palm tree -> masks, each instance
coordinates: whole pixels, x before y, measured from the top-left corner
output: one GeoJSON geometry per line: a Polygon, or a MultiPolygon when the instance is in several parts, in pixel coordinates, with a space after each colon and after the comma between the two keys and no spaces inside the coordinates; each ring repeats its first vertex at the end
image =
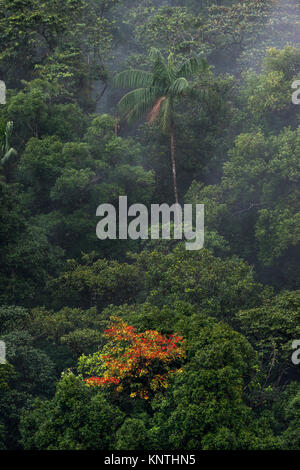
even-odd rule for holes
{"type": "Polygon", "coordinates": [[[163,132],[168,132],[170,136],[173,181],[175,201],[178,205],[178,197],[175,158],[174,111],[175,100],[187,94],[191,88],[187,79],[198,73],[206,72],[208,66],[205,59],[198,57],[190,58],[180,65],[176,66],[171,53],[166,61],[159,50],[153,48],[149,54],[153,62],[152,71],[148,72],[140,70],[128,70],[118,73],[115,77],[114,82],[116,86],[126,88],[136,88],[128,93],[119,101],[118,106],[121,114],[129,123],[139,118],[148,111],[147,121],[151,123],[159,120],[160,127],[163,132]]]}
{"type": "Polygon", "coordinates": [[[11,121],[6,122],[8,123],[2,122],[0,124],[0,160],[2,168],[4,169],[7,164],[16,156],[17,156],[17,152],[15,149],[10,146],[10,140],[13,130],[13,122],[11,121]]]}

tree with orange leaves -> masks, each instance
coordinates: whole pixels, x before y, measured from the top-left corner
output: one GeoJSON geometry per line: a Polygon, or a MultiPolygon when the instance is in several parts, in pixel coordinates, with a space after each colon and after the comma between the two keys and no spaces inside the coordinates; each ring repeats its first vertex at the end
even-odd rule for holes
{"type": "Polygon", "coordinates": [[[91,356],[82,356],[79,360],[79,368],[94,375],[84,380],[89,387],[112,387],[116,393],[126,392],[133,398],[137,397],[145,399],[149,399],[156,391],[167,388],[172,375],[181,371],[179,367],[181,360],[185,357],[183,338],[177,335],[164,336],[155,330],[148,330],[139,334],[134,327],[117,317],[112,317],[109,327],[104,333],[108,342],[103,350],[91,356]]]}

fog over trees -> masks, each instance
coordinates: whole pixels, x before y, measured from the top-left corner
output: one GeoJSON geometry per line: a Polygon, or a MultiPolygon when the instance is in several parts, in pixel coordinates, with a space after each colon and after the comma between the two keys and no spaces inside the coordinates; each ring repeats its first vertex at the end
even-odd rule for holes
{"type": "Polygon", "coordinates": [[[300,146],[299,107],[292,102],[293,83],[300,79],[300,5],[298,0],[173,0],[0,0],[0,78],[6,86],[6,99],[0,98],[0,227],[0,339],[5,345],[6,362],[0,361],[0,450],[7,450],[218,450],[300,450],[300,350],[300,146]],[[189,252],[184,240],[122,239],[98,240],[96,209],[101,203],[118,207],[119,196],[126,196],[130,204],[205,204],[205,248],[189,252]]]}

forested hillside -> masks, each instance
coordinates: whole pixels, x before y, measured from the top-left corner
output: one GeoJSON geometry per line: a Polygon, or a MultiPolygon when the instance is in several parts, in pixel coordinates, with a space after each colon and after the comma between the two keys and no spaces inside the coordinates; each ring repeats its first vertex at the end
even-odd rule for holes
{"type": "Polygon", "coordinates": [[[300,78],[300,5],[298,0],[0,0],[0,79],[6,83],[6,104],[0,105],[0,254],[0,340],[6,344],[6,363],[0,365],[0,449],[51,450],[300,450],[300,360],[292,346],[300,337],[300,107],[292,103],[293,83],[300,78]],[[129,204],[185,204],[205,204],[205,244],[202,250],[188,251],[181,240],[99,240],[96,235],[96,207],[107,202],[118,208],[119,196],[127,196],[129,204]]]}

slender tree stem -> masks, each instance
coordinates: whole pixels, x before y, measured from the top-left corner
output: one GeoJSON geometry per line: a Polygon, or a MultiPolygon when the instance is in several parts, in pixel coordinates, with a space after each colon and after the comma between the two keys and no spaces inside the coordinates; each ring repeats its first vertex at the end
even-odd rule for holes
{"type": "Polygon", "coordinates": [[[177,203],[178,205],[178,199],[177,182],[176,173],[175,154],[175,148],[174,129],[174,125],[172,124],[170,129],[171,147],[172,170],[173,178],[174,193],[176,205],[177,203]]]}

